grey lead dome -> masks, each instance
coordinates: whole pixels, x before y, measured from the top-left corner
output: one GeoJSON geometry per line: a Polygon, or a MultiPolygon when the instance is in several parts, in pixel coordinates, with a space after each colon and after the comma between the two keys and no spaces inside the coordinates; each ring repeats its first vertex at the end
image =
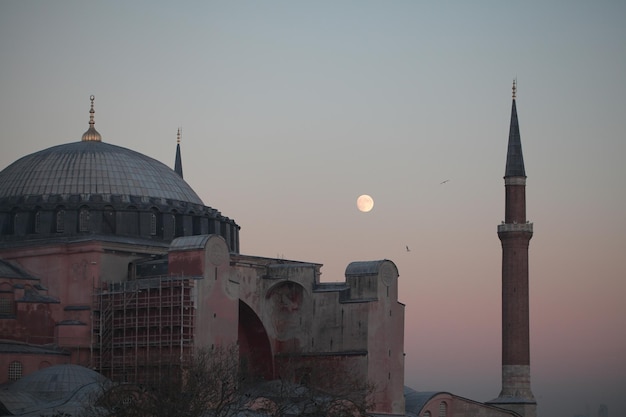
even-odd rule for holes
{"type": "Polygon", "coordinates": [[[139,197],[144,201],[154,198],[159,198],[204,205],[201,199],[183,179],[163,163],[132,150],[98,141],[82,141],[52,147],[26,156],[18,160],[0,172],[0,198],[60,195],[66,198],[71,195],[81,195],[85,197],[99,195],[106,197],[117,194],[126,200],[131,196],[139,197]]]}

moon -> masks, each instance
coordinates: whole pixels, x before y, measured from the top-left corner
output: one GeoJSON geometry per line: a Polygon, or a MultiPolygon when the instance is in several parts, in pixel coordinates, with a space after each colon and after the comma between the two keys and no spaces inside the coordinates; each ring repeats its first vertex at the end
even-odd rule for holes
{"type": "Polygon", "coordinates": [[[368,195],[362,195],[357,198],[357,207],[359,211],[363,212],[367,212],[371,211],[374,205],[374,201],[372,197],[368,195]]]}

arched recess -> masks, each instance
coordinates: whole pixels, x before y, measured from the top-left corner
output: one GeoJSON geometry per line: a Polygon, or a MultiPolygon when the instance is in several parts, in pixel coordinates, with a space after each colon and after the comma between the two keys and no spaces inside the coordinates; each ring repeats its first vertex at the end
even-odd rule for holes
{"type": "Polygon", "coordinates": [[[240,360],[248,365],[250,372],[255,376],[261,377],[267,380],[273,379],[274,367],[271,347],[267,333],[260,319],[250,306],[240,300],[239,303],[239,312],[238,335],[240,360]]]}
{"type": "Polygon", "coordinates": [[[271,323],[273,325],[277,340],[282,342],[299,339],[302,328],[308,325],[304,312],[308,310],[305,305],[308,301],[304,289],[300,284],[290,281],[283,281],[278,283],[269,289],[266,294],[266,300],[270,309],[271,323]]]}

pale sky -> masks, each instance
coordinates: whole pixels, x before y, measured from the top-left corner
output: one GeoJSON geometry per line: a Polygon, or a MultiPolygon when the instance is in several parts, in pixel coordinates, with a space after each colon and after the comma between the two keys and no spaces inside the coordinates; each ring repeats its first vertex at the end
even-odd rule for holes
{"type": "Polygon", "coordinates": [[[323,281],[341,281],[349,261],[391,259],[400,271],[400,301],[406,304],[406,384],[419,391],[442,390],[482,402],[495,398],[501,389],[500,312],[501,249],[495,227],[504,219],[504,172],[510,115],[512,79],[518,78],[517,106],[527,176],[527,216],[535,225],[530,247],[531,337],[531,383],[541,417],[568,417],[588,413],[595,417],[600,404],[607,404],[610,416],[626,416],[626,186],[624,119],[626,115],[626,3],[619,1],[455,1],[182,1],[0,1],[0,170],[22,156],[52,146],[78,140],[88,127],[89,95],[95,94],[96,127],[105,142],[130,148],[173,166],[177,129],[181,126],[184,177],[205,202],[241,225],[241,253],[322,263],[323,281]],[[369,214],[356,211],[356,197],[365,193],[374,197],[375,207],[369,214]]]}

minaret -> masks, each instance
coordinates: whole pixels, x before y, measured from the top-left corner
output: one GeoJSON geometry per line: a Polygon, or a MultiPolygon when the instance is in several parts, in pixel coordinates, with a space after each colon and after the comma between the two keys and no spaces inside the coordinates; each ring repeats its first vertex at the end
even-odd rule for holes
{"type": "Polygon", "coordinates": [[[175,164],[174,171],[183,179],[182,161],[180,148],[181,134],[181,130],[179,127],[177,134],[177,143],[175,160],[175,164]]]}
{"type": "Polygon", "coordinates": [[[505,220],[498,226],[497,231],[502,247],[502,388],[499,396],[488,403],[496,406],[514,411],[525,417],[536,417],[536,401],[531,391],[530,380],[529,319],[528,251],[529,242],[533,234],[533,224],[526,220],[526,204],[525,193],[526,179],[516,107],[516,84],[514,80],[511,119],[504,181],[505,185],[505,220]]]}

